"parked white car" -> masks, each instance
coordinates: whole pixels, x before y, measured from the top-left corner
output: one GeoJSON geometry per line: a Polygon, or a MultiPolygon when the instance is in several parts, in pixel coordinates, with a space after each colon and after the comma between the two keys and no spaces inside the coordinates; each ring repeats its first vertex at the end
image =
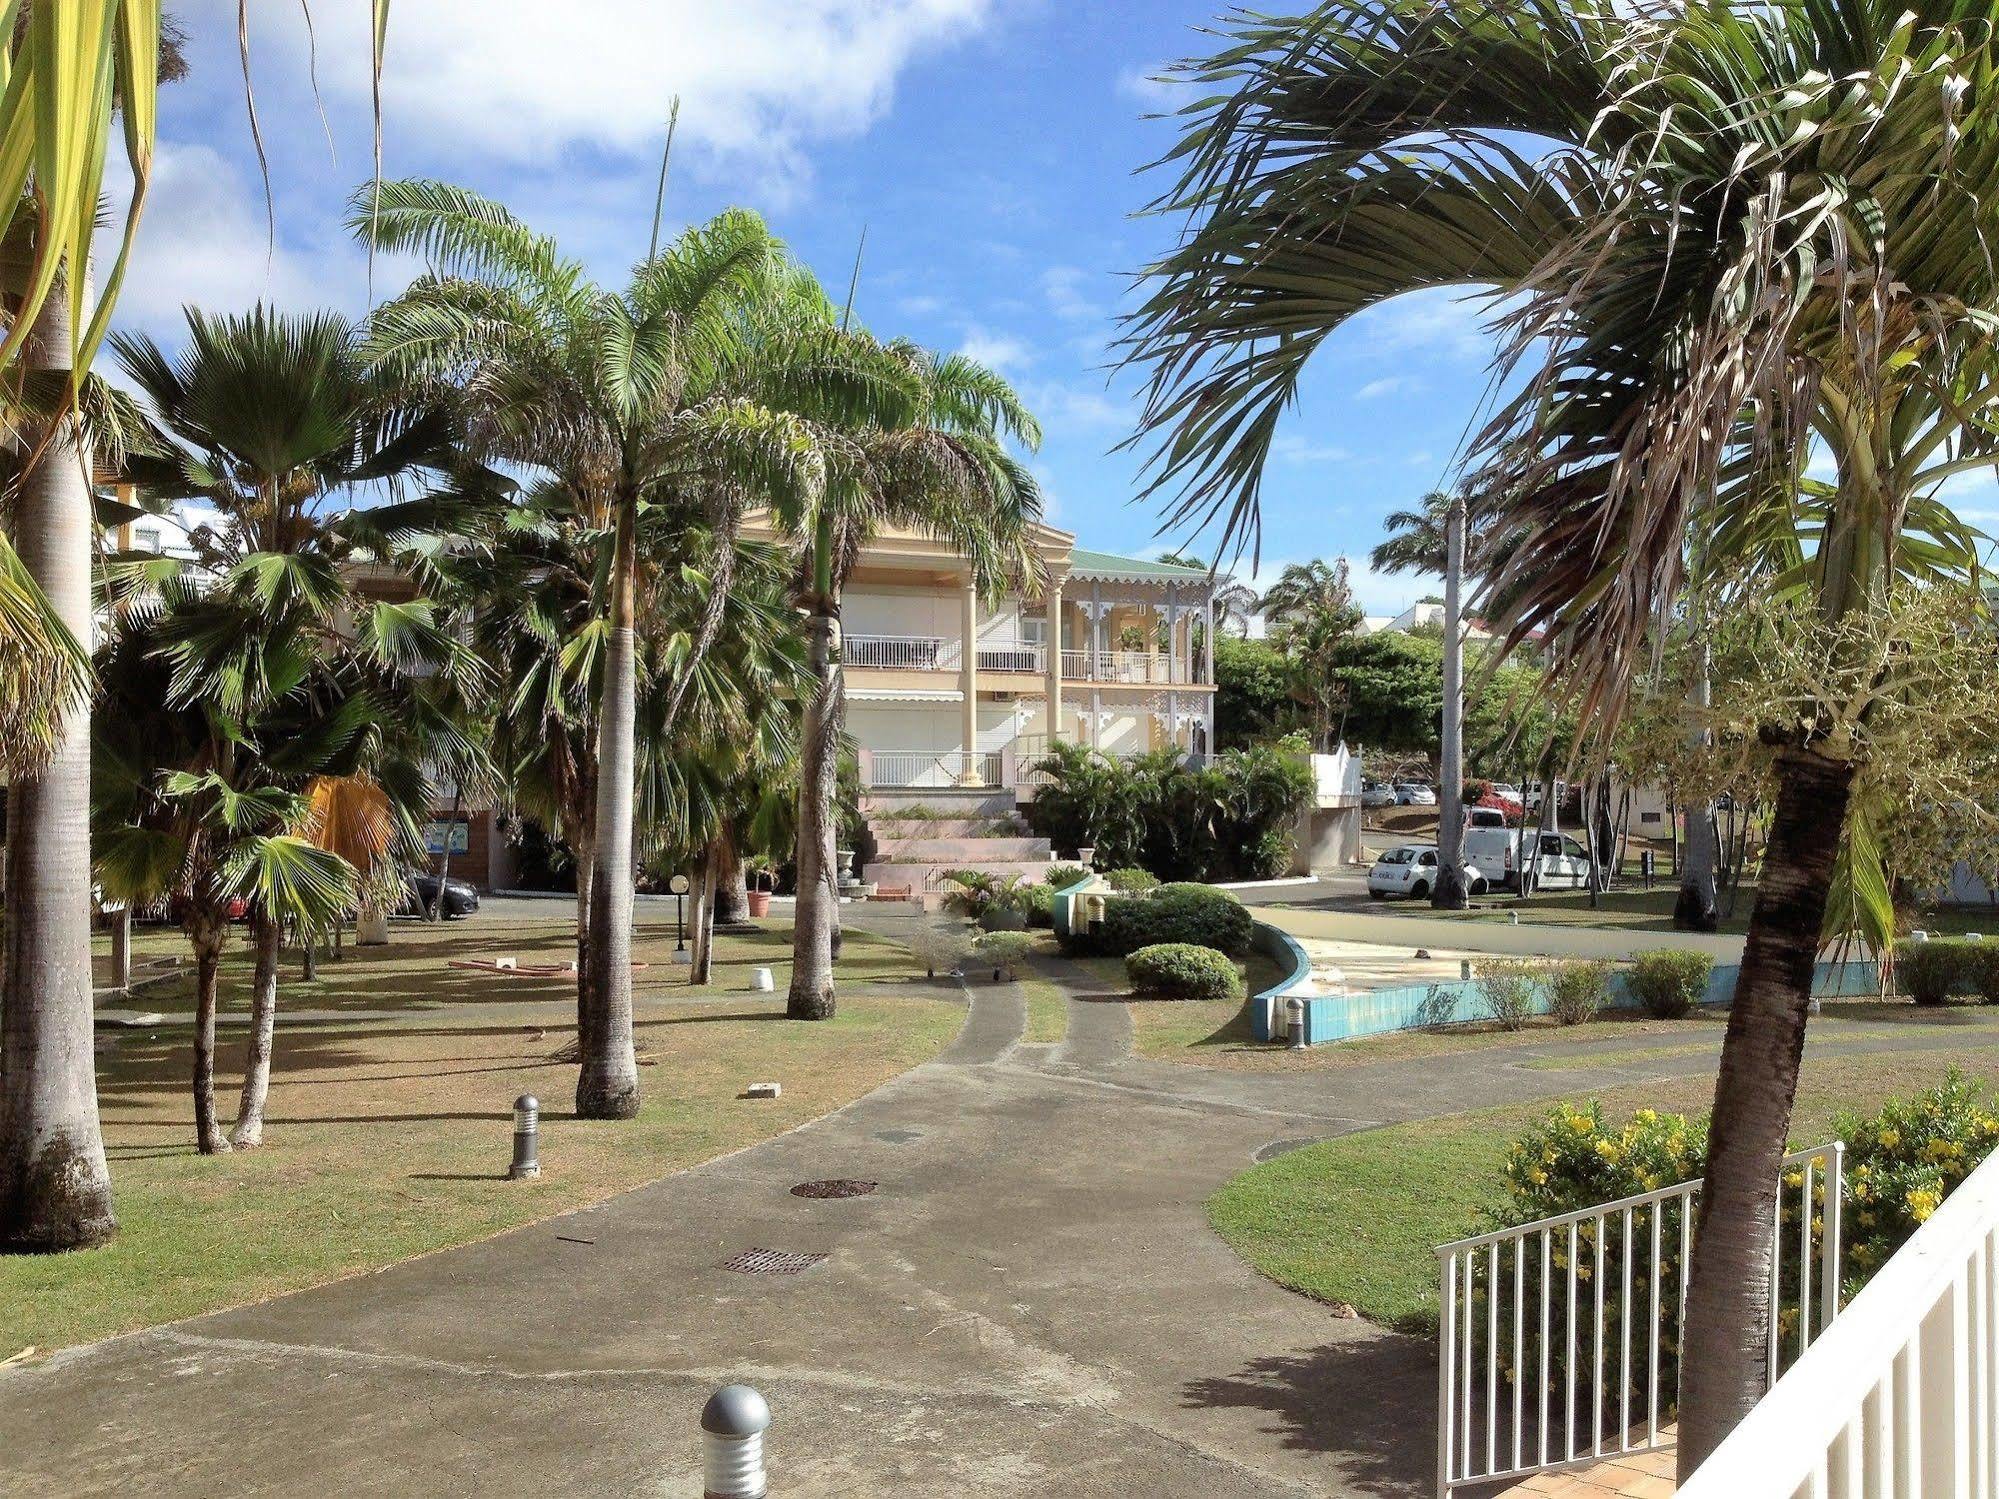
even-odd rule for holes
{"type": "Polygon", "coordinates": [[[1539,842],[1539,860],[1535,878],[1539,889],[1584,889],[1589,881],[1588,852],[1575,838],[1561,834],[1472,826],[1463,835],[1462,853],[1465,863],[1492,885],[1519,889],[1521,868],[1528,862],[1528,850],[1539,842]]]}
{"type": "Polygon", "coordinates": [[[1493,795],[1516,806],[1524,806],[1523,793],[1518,786],[1508,783],[1490,783],[1489,788],[1493,795]]]}
{"type": "Polygon", "coordinates": [[[1396,804],[1406,806],[1437,806],[1437,796],[1435,790],[1427,784],[1410,782],[1395,783],[1394,790],[1396,804]]]}
{"type": "Polygon", "coordinates": [[[1371,809],[1397,805],[1396,789],[1384,783],[1366,782],[1361,793],[1361,807],[1371,809]]]}
{"type": "MultiPolygon", "coordinates": [[[[1428,899],[1435,889],[1439,867],[1438,852],[1436,846],[1411,844],[1388,849],[1380,855],[1368,875],[1367,888],[1371,898],[1381,899],[1397,895],[1419,900],[1428,899]]],[[[1466,864],[1463,868],[1463,878],[1468,893],[1481,896],[1487,892],[1489,882],[1479,871],[1466,864]]]]}

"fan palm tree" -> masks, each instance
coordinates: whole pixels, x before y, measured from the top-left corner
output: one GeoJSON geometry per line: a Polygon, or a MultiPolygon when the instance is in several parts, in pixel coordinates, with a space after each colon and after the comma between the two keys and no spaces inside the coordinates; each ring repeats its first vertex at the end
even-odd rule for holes
{"type": "MultiPolygon", "coordinates": [[[[1506,7],[1443,7],[1426,0],[1341,0],[1287,21],[1249,21],[1210,64],[1163,208],[1192,218],[1187,236],[1159,265],[1131,336],[1152,377],[1144,429],[1160,437],[1154,478],[1179,490],[1173,523],[1212,518],[1252,535],[1270,441],[1309,358],[1352,313],[1418,287],[1473,286],[1506,297],[1500,375],[1518,377],[1472,444],[1466,483],[1521,541],[1503,560],[1478,557],[1485,611],[1509,648],[1535,631],[1598,736],[1617,718],[1647,640],[1679,595],[1691,542],[1736,590],[1790,596],[1849,643],[1884,629],[1899,581],[1965,575],[1976,563],[1971,537],[1936,496],[1942,479],[1993,462],[1995,267],[1986,251],[1999,181],[1999,109],[1987,8],[1848,0],[1802,7],[1669,7],[1533,1],[1506,7]],[[1813,437],[1837,464],[1836,482],[1815,488],[1802,474],[1813,437]]],[[[1897,689],[1893,669],[1838,702],[1814,696],[1763,731],[1783,746],[1770,843],[1722,1057],[1686,1328],[1679,1464],[1689,1473],[1758,1396],[1777,1181],[1817,952],[1871,705],[1897,689]]]]}
{"type": "Polygon", "coordinates": [[[831,1019],[835,1004],[833,966],[837,929],[835,802],[843,715],[843,681],[837,641],[843,592],[863,549],[883,527],[897,526],[931,533],[967,559],[973,585],[985,596],[1034,574],[1030,529],[1040,512],[1039,485],[1005,448],[1006,440],[1038,445],[1040,428],[1010,387],[994,372],[960,355],[938,356],[909,343],[880,347],[907,398],[871,412],[803,408],[821,424],[829,457],[825,489],[802,523],[805,580],[801,598],[813,677],[802,726],[794,959],[786,1012],[794,1019],[831,1019]]]}
{"type": "MultiPolygon", "coordinates": [[[[495,202],[437,181],[394,181],[355,196],[351,226],[375,247],[419,252],[431,268],[375,316],[370,347],[380,367],[412,388],[457,403],[481,452],[546,476],[583,524],[601,537],[602,684],[597,713],[587,921],[579,970],[579,1115],[628,1119],[641,1103],[631,1028],[631,940],[639,687],[639,528],[644,512],[662,508],[683,530],[700,525],[719,536],[753,502],[796,515],[818,491],[825,465],[810,428],[787,408],[804,398],[867,399],[816,335],[831,323],[824,301],[755,214],[730,209],[638,263],[623,291],[601,289],[547,237],[535,233],[495,202]]],[[[701,621],[687,665],[705,653],[719,624],[719,605],[701,621]]],[[[683,697],[673,689],[659,729],[670,734],[683,697]]],[[[727,594],[728,578],[718,574],[714,593],[727,594]]]]}
{"type": "Polygon", "coordinates": [[[242,317],[210,317],[190,308],[186,345],[171,358],[149,337],[119,335],[114,347],[152,418],[151,450],[130,456],[125,469],[153,504],[198,500],[219,518],[193,533],[193,568],[160,556],[115,560],[106,567],[113,622],[124,627],[106,673],[121,711],[100,729],[101,881],[128,902],[173,894],[196,954],[197,978],[196,1108],[200,1148],[225,1149],[212,1100],[213,1018],[224,922],[231,897],[248,895],[258,948],[251,1052],[235,1145],[258,1144],[277,994],[279,934],[287,921],[311,938],[338,917],[355,890],[355,869],[327,824],[326,780],[359,777],[393,815],[404,859],[421,859],[419,822],[431,799],[424,764],[447,766],[461,779],[474,755],[453,722],[452,703],[476,691],[481,671],[427,598],[367,598],[354,584],[358,565],[394,571],[406,555],[421,569],[432,552],[423,530],[456,507],[430,497],[362,509],[335,509],[366,488],[456,466],[449,426],[438,412],[405,405],[361,361],[356,331],[336,314],[283,317],[260,308],[242,317]]]}

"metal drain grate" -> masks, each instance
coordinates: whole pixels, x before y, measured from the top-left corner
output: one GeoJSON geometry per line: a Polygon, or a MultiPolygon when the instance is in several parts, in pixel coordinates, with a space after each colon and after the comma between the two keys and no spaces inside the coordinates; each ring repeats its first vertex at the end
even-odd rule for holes
{"type": "Polygon", "coordinates": [[[873,1194],[877,1187],[877,1182],[852,1179],[826,1179],[804,1182],[790,1189],[791,1195],[811,1199],[845,1199],[873,1194]]]}
{"type": "Polygon", "coordinates": [[[739,1253],[723,1263],[722,1268],[740,1273],[758,1275],[796,1275],[825,1260],[826,1255],[822,1253],[806,1253],[758,1248],[753,1248],[739,1253]]]}

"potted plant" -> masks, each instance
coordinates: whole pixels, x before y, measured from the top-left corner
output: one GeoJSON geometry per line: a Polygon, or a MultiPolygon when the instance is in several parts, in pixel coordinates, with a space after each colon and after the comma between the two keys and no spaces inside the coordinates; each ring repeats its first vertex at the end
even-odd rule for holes
{"type": "Polygon", "coordinates": [[[753,918],[762,918],[769,914],[772,898],[772,877],[770,869],[759,867],[752,871],[752,885],[746,896],[749,915],[753,918]]]}

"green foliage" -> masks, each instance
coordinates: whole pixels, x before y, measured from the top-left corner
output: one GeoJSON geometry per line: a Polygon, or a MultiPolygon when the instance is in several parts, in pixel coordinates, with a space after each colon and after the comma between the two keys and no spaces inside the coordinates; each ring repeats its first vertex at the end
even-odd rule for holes
{"type": "Polygon", "coordinates": [[[1986,1003],[1999,1003],[1999,942],[1973,941],[1966,939],[1935,939],[1898,945],[1894,966],[1899,986],[1919,1005],[1943,1005],[1952,995],[1975,994],[1986,1003]]]}
{"type": "Polygon", "coordinates": [[[1855,1290],[1897,1250],[1999,1142],[1999,1116],[1977,1086],[1953,1071],[1947,1081],[1906,1100],[1892,1100],[1872,1117],[1841,1119],[1839,1133],[1848,1145],[1846,1226],[1849,1285],[1855,1290]]]}
{"type": "Polygon", "coordinates": [[[1519,1224],[1642,1193],[1697,1177],[1705,1167],[1707,1123],[1643,1108],[1619,1129],[1608,1126],[1600,1102],[1592,1100],[1580,1106],[1560,1105],[1524,1133],[1510,1150],[1505,1171],[1511,1199],[1498,1218],[1505,1225],[1519,1224]]]}
{"type": "Polygon", "coordinates": [[[1024,931],[991,931],[981,935],[973,942],[973,952],[982,965],[992,967],[996,981],[1002,974],[1011,978],[1019,965],[1034,951],[1035,939],[1024,931]]]}
{"type": "Polygon", "coordinates": [[[1184,943],[1213,948],[1236,958],[1248,954],[1254,918],[1232,893],[1203,885],[1175,884],[1162,886],[1151,895],[1118,897],[1108,901],[1101,933],[1073,938],[1073,944],[1114,955],[1125,955],[1140,948],[1165,943],[1184,943]]]}
{"type": "Polygon", "coordinates": [[[942,873],[941,880],[954,887],[944,894],[943,906],[947,910],[975,921],[982,919],[994,908],[1014,908],[1014,891],[1019,882],[1020,876],[1003,876],[986,871],[970,870],[949,870],[942,873]]]}
{"type": "Polygon", "coordinates": [[[1584,959],[1552,964],[1545,980],[1549,1001],[1549,1013],[1560,1026],[1570,1026],[1588,1023],[1596,1018],[1608,1001],[1608,989],[1615,966],[1608,961],[1584,959]]]}
{"type": "Polygon", "coordinates": [[[1297,728],[1302,714],[1291,694],[1286,657],[1274,642],[1266,639],[1238,639],[1225,633],[1217,639],[1215,649],[1215,734],[1217,747],[1226,750],[1274,739],[1297,728]]]}
{"type": "Polygon", "coordinates": [[[1161,881],[1147,870],[1138,868],[1119,868],[1106,871],[1102,877],[1112,891],[1122,894],[1144,894],[1159,888],[1161,881]]]}
{"type": "Polygon", "coordinates": [[[1647,1013],[1659,1018],[1680,1018],[1690,1013],[1704,1000],[1713,959],[1703,952],[1675,949],[1657,949],[1637,953],[1625,982],[1647,1013]]]}
{"type": "Polygon", "coordinates": [[[1048,868],[1044,878],[1046,885],[1052,890],[1059,891],[1089,876],[1091,871],[1078,864],[1053,863],[1048,868]]]}
{"type": "Polygon", "coordinates": [[[1248,842],[1237,850],[1237,873],[1246,880],[1270,880],[1282,876],[1290,866],[1293,847],[1290,835],[1276,828],[1267,828],[1252,835],[1248,842]]]}
{"type": "Polygon", "coordinates": [[[965,928],[925,922],[918,926],[904,939],[915,957],[930,977],[951,973],[962,965],[972,948],[972,936],[965,928]]]}
{"type": "Polygon", "coordinates": [[[1136,993],[1143,997],[1176,1000],[1240,999],[1244,993],[1244,981],[1234,962],[1225,954],[1211,948],[1185,943],[1165,943],[1144,947],[1125,955],[1126,971],[1136,993]]]}
{"type": "Polygon", "coordinates": [[[1479,964],[1475,982],[1478,1001],[1487,1016],[1507,1031],[1519,1031],[1534,1014],[1543,965],[1534,961],[1501,959],[1484,961],[1479,964]]]}
{"type": "Polygon", "coordinates": [[[1024,912],[1028,925],[1033,928],[1052,928],[1056,887],[1049,882],[1024,886],[1021,892],[1025,908],[1024,912]]]}
{"type": "Polygon", "coordinates": [[[1099,865],[1139,867],[1176,879],[1217,880],[1261,870],[1280,860],[1279,846],[1265,834],[1284,840],[1313,789],[1302,739],[1224,752],[1205,768],[1192,768],[1176,750],[1155,751],[1128,761],[1114,761],[1081,746],[1058,743],[1039,766],[1049,777],[1027,812],[1031,826],[1061,849],[1095,847],[1099,865]]]}

